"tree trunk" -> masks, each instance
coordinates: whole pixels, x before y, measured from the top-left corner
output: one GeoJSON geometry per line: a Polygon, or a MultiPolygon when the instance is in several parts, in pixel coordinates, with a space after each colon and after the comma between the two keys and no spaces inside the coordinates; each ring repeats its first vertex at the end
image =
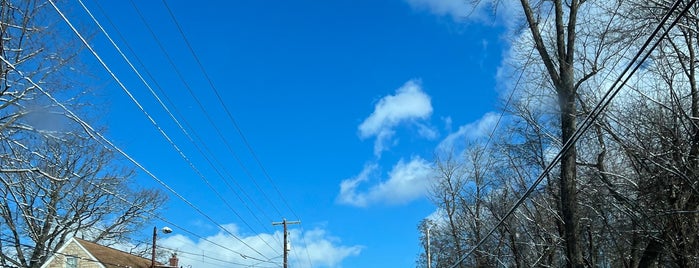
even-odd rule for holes
{"type": "MultiPolygon", "coordinates": [[[[556,38],[552,49],[556,51],[553,58],[549,53],[547,45],[544,41],[539,24],[539,16],[535,14],[528,0],[520,0],[524,11],[535,46],[543,63],[556,90],[559,103],[560,114],[561,142],[564,144],[571,139],[576,131],[576,87],[574,73],[575,29],[579,1],[573,0],[568,3],[561,0],[553,0],[554,8],[556,38]],[[568,8],[567,15],[564,11],[564,7],[568,8]]],[[[567,267],[584,267],[583,256],[579,238],[580,234],[577,206],[576,166],[577,154],[574,143],[562,156],[560,166],[559,190],[560,196],[560,210],[563,222],[567,261],[567,267]]]]}
{"type": "MultiPolygon", "coordinates": [[[[566,246],[566,255],[568,262],[568,267],[583,267],[584,265],[580,243],[580,234],[579,219],[577,209],[577,193],[576,178],[577,170],[576,166],[577,154],[575,144],[572,144],[569,148],[563,155],[561,159],[560,172],[560,186],[561,212],[563,219],[564,235],[566,246]]],[[[572,138],[577,129],[576,122],[576,117],[575,92],[572,81],[572,68],[568,68],[561,76],[564,81],[558,91],[561,113],[561,136],[564,144],[572,138]],[[565,73],[570,71],[570,75],[565,73]]]]}

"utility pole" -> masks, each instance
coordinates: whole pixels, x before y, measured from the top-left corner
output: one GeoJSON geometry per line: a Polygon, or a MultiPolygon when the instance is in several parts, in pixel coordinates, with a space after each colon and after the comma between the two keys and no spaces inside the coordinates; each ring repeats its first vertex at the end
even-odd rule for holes
{"type": "MultiPolygon", "coordinates": [[[[152,243],[152,251],[151,264],[150,268],[155,268],[156,250],[157,229],[158,228],[154,226],[153,230],[152,243]]],[[[172,229],[168,227],[163,227],[161,230],[163,233],[168,234],[172,232],[172,229]]]]}
{"type": "Polygon", "coordinates": [[[149,267],[154,268],[155,266],[156,248],[157,229],[158,228],[154,226],[153,230],[152,241],[152,251],[151,266],[149,267]]]}
{"type": "Polygon", "coordinates": [[[426,229],[426,233],[427,247],[426,251],[427,259],[427,268],[431,268],[431,251],[430,234],[430,230],[429,225],[426,229]]]}
{"type": "Polygon", "coordinates": [[[283,236],[284,240],[283,251],[283,268],[288,268],[288,253],[290,250],[288,238],[288,232],[287,225],[290,224],[299,224],[302,222],[298,221],[287,221],[284,217],[282,222],[273,222],[272,225],[283,225],[283,232],[284,230],[283,236]]]}

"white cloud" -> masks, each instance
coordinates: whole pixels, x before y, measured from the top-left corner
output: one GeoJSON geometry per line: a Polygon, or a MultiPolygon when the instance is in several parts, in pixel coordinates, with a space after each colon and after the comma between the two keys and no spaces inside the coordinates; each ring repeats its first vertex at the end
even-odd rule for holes
{"type": "MultiPolygon", "coordinates": [[[[232,237],[228,232],[221,232],[203,239],[194,240],[181,234],[174,234],[163,237],[158,243],[163,248],[173,249],[177,252],[181,266],[188,267],[206,268],[240,266],[251,267],[280,267],[282,262],[282,231],[280,230],[272,234],[265,233],[248,236],[241,235],[237,232],[231,232],[239,238],[232,237]],[[244,245],[243,242],[251,246],[255,251],[244,245]]],[[[325,230],[318,228],[303,232],[296,228],[290,228],[289,233],[289,239],[291,243],[291,251],[289,255],[289,263],[295,267],[340,267],[343,259],[361,254],[362,246],[342,246],[339,239],[330,235],[325,230]]],[[[224,227],[231,231],[235,231],[239,228],[234,224],[229,224],[224,227]]]]}
{"type": "Polygon", "coordinates": [[[340,193],[337,199],[338,202],[344,204],[351,204],[357,206],[366,206],[367,202],[366,194],[357,194],[356,192],[359,187],[362,183],[367,181],[377,173],[378,165],[374,163],[370,164],[367,164],[360,173],[360,174],[353,178],[349,179],[343,180],[340,185],[340,193]]]}
{"type": "MultiPolygon", "coordinates": [[[[308,252],[311,263],[314,267],[337,267],[342,261],[346,257],[359,255],[362,249],[360,246],[355,246],[349,247],[345,246],[339,247],[333,244],[339,242],[338,239],[328,236],[325,230],[319,229],[315,229],[305,233],[304,238],[300,240],[311,241],[306,248],[308,252]]],[[[297,231],[293,231],[289,233],[292,240],[299,241],[296,237],[300,237],[301,233],[297,231]]],[[[301,250],[296,250],[300,252],[298,258],[303,259],[301,250]]],[[[296,247],[293,243],[292,246],[292,251],[296,247]]]]}
{"type": "MultiPolygon", "coordinates": [[[[372,114],[361,123],[358,128],[360,137],[363,139],[375,137],[374,154],[378,156],[392,143],[395,132],[394,128],[403,123],[415,123],[419,120],[424,120],[430,117],[433,111],[430,97],[422,91],[421,86],[418,81],[410,80],[401,87],[397,89],[395,95],[389,95],[384,97],[378,101],[372,114]]],[[[436,132],[426,125],[422,124],[416,124],[419,128],[419,135],[428,138],[435,138],[436,132]]]]}
{"type": "Polygon", "coordinates": [[[500,117],[500,114],[489,112],[484,115],[477,121],[464,125],[460,126],[456,132],[450,133],[437,147],[438,152],[450,152],[454,150],[464,149],[463,148],[467,141],[490,135],[500,117]]]}
{"type": "Polygon", "coordinates": [[[370,187],[365,191],[360,191],[359,186],[377,175],[378,166],[374,164],[367,165],[358,176],[342,181],[340,188],[340,193],[337,199],[339,203],[360,207],[364,207],[374,204],[383,204],[392,205],[403,204],[425,196],[429,188],[429,184],[432,173],[432,165],[425,160],[419,157],[413,157],[408,163],[402,159],[396,164],[388,175],[388,179],[370,187]]]}
{"type": "MultiPolygon", "coordinates": [[[[381,174],[379,165],[375,163],[367,164],[357,176],[342,181],[340,185],[340,193],[337,199],[338,203],[360,207],[364,207],[376,204],[386,204],[390,205],[403,204],[425,196],[428,192],[433,171],[433,165],[417,155],[407,162],[402,159],[395,165],[389,173],[387,179],[368,187],[361,187],[373,180],[380,180],[381,174]]],[[[490,135],[501,115],[497,113],[491,112],[485,114],[477,121],[461,126],[442,140],[435,149],[439,153],[459,152],[464,149],[467,142],[490,135]]],[[[452,120],[449,116],[444,119],[447,129],[451,127],[452,120]]]]}

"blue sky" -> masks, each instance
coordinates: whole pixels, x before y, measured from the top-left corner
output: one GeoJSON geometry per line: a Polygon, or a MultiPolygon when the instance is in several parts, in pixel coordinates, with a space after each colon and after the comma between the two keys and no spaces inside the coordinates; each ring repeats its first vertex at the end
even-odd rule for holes
{"type": "MultiPolygon", "coordinates": [[[[135,1],[138,11],[127,1],[84,1],[89,9],[144,78],[143,83],[96,26],[76,0],[57,3],[109,67],[162,130],[162,134],[87,51],[81,57],[94,81],[96,109],[106,111],[103,119],[110,129],[103,134],[173,190],[169,191],[140,169],[135,179],[138,186],[161,188],[171,196],[157,225],[175,225],[173,234],[162,237],[158,244],[180,251],[181,264],[196,267],[236,267],[232,262],[261,267],[279,267],[281,252],[281,228],[270,223],[284,218],[303,221],[301,225],[291,225],[292,250],[289,267],[412,267],[421,251],[416,225],[435,211],[435,207],[426,197],[434,151],[490,131],[497,117],[498,93],[496,80],[507,49],[504,23],[490,19],[482,6],[473,11],[462,0],[213,1],[194,4],[190,1],[166,1],[198,59],[193,56],[162,1],[135,1]],[[148,90],[149,85],[196,143],[192,143],[148,90]]],[[[66,30],[66,38],[78,38],[66,30]]]]}

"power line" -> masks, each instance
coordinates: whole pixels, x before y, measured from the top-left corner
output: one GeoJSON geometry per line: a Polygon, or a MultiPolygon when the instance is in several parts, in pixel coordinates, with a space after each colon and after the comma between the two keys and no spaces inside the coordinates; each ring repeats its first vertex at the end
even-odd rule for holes
{"type": "Polygon", "coordinates": [[[489,238],[504,222],[509,216],[513,214],[516,210],[528,197],[545,177],[553,168],[560,159],[564,153],[568,151],[572,145],[576,143],[585,132],[591,127],[593,122],[597,119],[603,110],[610,104],[612,99],[616,96],[631,77],[641,66],[644,61],[649,57],[652,52],[666,36],[669,30],[675,26],[681,17],[685,15],[688,10],[697,0],[691,0],[676,19],[674,19],[667,31],[663,32],[658,40],[636,65],[632,71],[624,78],[625,74],[631,69],[634,64],[654,39],[663,26],[678,7],[682,0],[677,0],[670,9],[653,32],[648,38],[638,52],[592,111],[585,119],[580,128],[578,128],[570,139],[566,141],[562,148],[533,184],[529,187],[525,193],[490,231],[475,245],[455,263],[449,267],[453,268],[459,265],[489,238]]]}
{"type": "MultiPolygon", "coordinates": [[[[181,255],[178,255],[178,257],[183,257],[187,259],[194,260],[196,260],[195,257],[200,257],[204,259],[207,259],[212,260],[217,262],[216,264],[222,263],[242,266],[246,267],[250,267],[252,265],[257,265],[255,264],[248,264],[230,261],[228,260],[222,259],[218,257],[214,257],[207,255],[203,253],[196,253],[179,250],[169,248],[160,246],[162,247],[161,248],[169,249],[170,250],[187,255],[189,255],[192,257],[185,257],[181,255]]],[[[276,267],[280,267],[280,263],[276,262],[259,262],[258,264],[264,263],[269,264],[276,264],[275,268],[276,267]]]]}
{"type": "MultiPolygon", "coordinates": [[[[25,75],[3,56],[0,54],[0,59],[11,69],[18,73],[25,80],[31,84],[64,110],[68,113],[68,117],[76,121],[86,132],[89,135],[107,148],[112,148],[122,155],[152,178],[158,183],[206,218],[218,227],[231,234],[235,238],[261,256],[267,258],[267,257],[260,253],[234,234],[233,234],[196,206],[172,188],[128,154],[105,137],[55,98],[42,87],[27,76],[25,75]]],[[[53,5],[53,0],[48,1],[53,5]]]]}
{"type": "MultiPolygon", "coordinates": [[[[255,258],[234,250],[228,247],[212,241],[191,231],[187,228],[183,227],[152,212],[147,212],[152,216],[162,221],[199,239],[210,243],[223,249],[239,255],[245,259],[249,258],[258,261],[266,261],[261,259],[255,258]]],[[[116,198],[120,201],[128,205],[138,207],[143,210],[143,207],[136,204],[115,192],[104,188],[100,184],[96,183],[91,180],[86,180],[87,183],[96,188],[116,198]]],[[[43,219],[39,219],[28,215],[22,208],[22,217],[36,219],[34,220],[44,221],[43,219]]],[[[76,177],[80,177],[82,176],[72,171],[70,175],[76,177]]],[[[35,153],[38,157],[47,160],[46,156],[35,153]]],[[[21,205],[17,201],[6,199],[7,201],[11,201],[18,205],[21,205]]],[[[56,225],[68,226],[59,222],[55,222],[56,225]]],[[[96,230],[100,230],[99,228],[93,226],[89,227],[96,230]]],[[[43,172],[37,172],[43,176],[48,176],[43,172]]],[[[33,170],[28,170],[28,172],[36,172],[33,170]]],[[[72,192],[68,192],[68,194],[72,194],[72,192]]]]}
{"type": "MultiPolygon", "coordinates": [[[[265,260],[253,257],[232,249],[228,247],[197,234],[191,231],[187,228],[181,226],[156,214],[152,212],[147,212],[152,216],[172,226],[201,240],[236,254],[245,259],[250,259],[261,262],[269,262],[269,260],[265,260]]],[[[128,200],[124,197],[113,191],[103,188],[101,184],[95,183],[91,180],[86,180],[90,185],[116,198],[120,201],[128,205],[138,207],[142,209],[144,208],[128,200]]],[[[34,220],[44,221],[43,219],[39,219],[28,215],[22,208],[22,217],[36,219],[34,220]]],[[[21,205],[17,201],[8,199],[5,200],[11,201],[17,205],[21,205]]],[[[82,176],[71,171],[71,175],[77,177],[82,176]]],[[[43,159],[47,160],[44,155],[34,154],[43,159]]],[[[68,226],[59,222],[54,222],[56,225],[68,226]]],[[[92,226],[89,228],[101,231],[99,228],[92,226]]],[[[41,176],[46,176],[44,172],[39,172],[41,176]]],[[[35,172],[31,170],[28,172],[35,172]]],[[[67,193],[71,195],[71,192],[67,193]]],[[[150,243],[148,240],[146,243],[150,243]]]]}
{"type": "MultiPolygon", "coordinates": [[[[243,162],[232,147],[210,115],[200,100],[194,92],[189,84],[184,77],[182,73],[175,63],[170,55],[167,51],[158,37],[150,26],[137,5],[132,1],[130,1],[137,14],[146,27],[160,49],[163,53],[180,80],[183,84],[192,98],[194,99],[200,109],[204,114],[207,120],[214,129],[216,133],[226,146],[228,150],[234,157],[237,162],[243,170],[248,176],[257,188],[271,205],[274,206],[274,202],[269,199],[250,172],[245,166],[243,162]]],[[[231,179],[253,204],[259,210],[271,221],[271,219],[264,210],[260,209],[258,205],[236,181],[229,175],[231,179]]],[[[189,127],[195,135],[197,134],[194,128],[189,127]]],[[[259,221],[261,225],[266,226],[266,225],[259,221]]],[[[205,146],[205,143],[201,143],[205,146]]]]}
{"type": "MultiPolygon", "coordinates": [[[[94,16],[87,6],[85,6],[82,0],[77,0],[93,21],[107,38],[113,46],[136,74],[144,85],[148,88],[150,92],[183,133],[188,137],[190,141],[196,146],[196,144],[193,139],[169,109],[143,77],[141,74],[114,41],[101,24],[94,16]]],[[[192,170],[193,170],[228,208],[249,228],[254,231],[254,229],[230,204],[216,189],[204,175],[174,142],[161,128],[155,125],[160,132],[179,154],[189,165],[192,170]]],[[[266,240],[263,240],[266,245],[275,250],[266,240]]],[[[142,110],[150,119],[150,117],[143,108],[142,110]]],[[[204,153],[200,150],[200,152],[208,159],[204,153]]],[[[151,123],[156,124],[154,120],[151,120],[151,123]]],[[[137,102],[133,97],[132,101],[137,102]]]]}
{"type": "MultiPolygon", "coordinates": [[[[216,261],[222,263],[237,265],[243,267],[248,267],[260,264],[275,264],[275,267],[280,267],[282,263],[270,261],[280,257],[276,257],[269,260],[263,260],[252,258],[248,256],[243,256],[244,259],[250,258],[258,263],[254,264],[249,264],[232,261],[206,255],[203,253],[200,254],[167,247],[158,244],[157,248],[168,250],[176,253],[200,257],[216,261]]],[[[101,261],[61,252],[54,250],[48,250],[40,248],[50,254],[55,254],[70,257],[75,257],[87,261],[117,266],[118,267],[130,267],[119,264],[101,261]]],[[[12,245],[18,245],[25,248],[32,249],[39,249],[38,245],[30,245],[7,239],[0,238],[0,240],[11,244],[12,245]]],[[[145,260],[145,257],[133,254],[128,252],[123,252],[125,253],[144,258],[145,260]]],[[[149,245],[150,241],[136,241],[139,242],[144,242],[149,245]]],[[[109,247],[110,248],[121,251],[121,250],[115,248],[109,247]]],[[[101,246],[99,243],[91,242],[101,246]]],[[[178,255],[178,257],[182,257],[182,255],[178,255]]],[[[10,267],[16,267],[15,265],[10,267]]]]}
{"type": "MultiPolygon", "coordinates": [[[[78,117],[71,112],[70,115],[75,120],[79,121],[84,129],[88,130],[89,135],[94,137],[95,135],[100,137],[107,143],[116,148],[119,152],[123,154],[136,165],[143,169],[153,177],[160,183],[169,190],[179,197],[184,201],[197,210],[203,215],[213,221],[210,217],[197,208],[191,203],[184,198],[161,181],[156,178],[153,174],[146,170],[132,158],[124,153],[123,151],[116,147],[109,141],[104,138],[101,134],[95,131],[88,124],[83,121],[78,117]]],[[[60,11],[53,1],[49,1],[56,10],[63,18],[67,22],[71,28],[80,38],[97,58],[100,62],[120,85],[123,89],[127,89],[125,87],[118,79],[109,69],[103,61],[99,57],[93,49],[87,44],[85,40],[70,23],[64,15],[60,11]]],[[[153,117],[148,116],[151,121],[154,122],[153,117]]],[[[139,103],[136,104],[143,110],[139,103]]],[[[228,229],[223,228],[221,228],[226,231],[228,229]]],[[[257,251],[249,246],[252,250],[257,251]]],[[[175,146],[174,142],[170,142],[175,146]]],[[[130,95],[129,91],[126,93],[130,95]]],[[[61,107],[65,108],[62,104],[61,107]]],[[[132,99],[135,100],[132,95],[132,99]]],[[[232,234],[234,237],[236,236],[232,234]]],[[[55,99],[52,100],[56,101],[55,99]]]]}
{"type": "MultiPolygon", "coordinates": [[[[256,162],[261,169],[263,173],[289,210],[293,213],[293,209],[291,208],[281,192],[276,185],[267,171],[262,164],[242,130],[225,103],[213,81],[204,67],[200,59],[196,53],[179,23],[174,14],[165,0],[162,0],[163,3],[187,46],[205,77],[210,86],[215,94],[220,105],[223,107],[226,114],[239,135],[256,162]]],[[[281,213],[277,208],[277,212],[281,213]]]]}
{"type": "MultiPolygon", "coordinates": [[[[198,134],[195,128],[191,126],[186,118],[180,113],[177,105],[173,105],[173,109],[177,115],[176,117],[182,118],[184,125],[192,132],[193,138],[187,131],[185,134],[209,164],[222,179],[224,177],[219,168],[220,165],[226,175],[252,203],[257,209],[271,221],[271,218],[267,215],[265,211],[261,209],[245,190],[233,177],[225,167],[214,155],[198,134]],[[203,152],[201,147],[210,155],[212,156],[216,164],[212,163],[211,159],[203,152]],[[201,146],[194,140],[200,140],[201,146]]],[[[148,70],[121,33],[118,28],[114,24],[98,2],[94,3],[117,33],[131,53],[133,54],[136,60],[142,67],[164,97],[167,102],[173,103],[157,81],[148,70]]],[[[248,205],[246,201],[232,187],[225,178],[223,180],[227,187],[231,190],[257,221],[267,232],[272,232],[262,222],[257,215],[248,205]]],[[[172,66],[179,75],[185,86],[189,89],[191,88],[181,75],[181,73],[162,46],[160,41],[152,30],[151,33],[167,57],[172,66]]],[[[151,30],[149,26],[138,9],[137,12],[148,29],[151,30]]],[[[191,93],[191,89],[190,92],[196,99],[196,94],[191,93]]],[[[228,140],[221,138],[226,142],[228,140]]]]}
{"type": "MultiPolygon", "coordinates": [[[[118,151],[128,158],[138,166],[140,166],[140,164],[136,162],[105,138],[98,132],[94,130],[91,126],[78,117],[64,105],[58,101],[30,78],[15,68],[15,66],[0,55],[0,59],[8,65],[8,67],[16,72],[31,84],[68,113],[68,116],[80,124],[92,138],[101,143],[103,141],[108,143],[118,151]],[[99,136],[99,139],[94,136],[99,136]]],[[[154,216],[167,223],[210,243],[240,255],[243,259],[250,259],[266,263],[271,261],[256,258],[244,254],[212,241],[188,230],[187,228],[181,227],[174,223],[156,215],[151,213],[154,216]]],[[[103,188],[100,185],[88,180],[87,182],[93,186],[115,197],[121,201],[130,205],[135,206],[137,205],[129,201],[125,198],[114,192],[103,188]]],[[[55,179],[41,170],[40,170],[36,170],[40,175],[55,179]]],[[[33,151],[32,154],[46,160],[46,156],[33,151]]],[[[73,172],[72,176],[80,177],[80,175],[73,172]]],[[[28,169],[27,172],[35,172],[35,169],[28,169]]],[[[162,184],[155,176],[154,179],[162,184]]],[[[21,144],[17,144],[24,148],[26,147],[21,144]]],[[[9,141],[16,143],[13,139],[9,141]]],[[[25,213],[24,217],[29,217],[25,213]]],[[[150,171],[143,169],[148,173],[150,171]]]]}
{"type": "MultiPolygon", "coordinates": [[[[515,93],[519,87],[521,81],[523,77],[524,71],[520,71],[514,86],[510,92],[508,96],[500,114],[499,115],[493,128],[489,134],[483,149],[485,151],[490,144],[510,104],[514,97],[515,93]]],[[[427,233],[427,238],[428,248],[427,250],[428,254],[427,256],[428,268],[431,264],[431,258],[429,254],[429,245],[430,241],[429,234],[429,227],[427,233]]],[[[533,46],[529,51],[527,59],[525,66],[528,65],[535,49],[533,46]]],[[[492,164],[493,158],[489,158],[484,168],[489,168],[492,164]]],[[[547,22],[550,16],[550,10],[544,21],[547,22]]]]}
{"type": "MultiPolygon", "coordinates": [[[[283,202],[296,218],[300,219],[300,218],[286,200],[281,192],[274,182],[252,147],[235,119],[225,103],[224,102],[212,79],[204,67],[200,59],[197,55],[172,10],[168,5],[166,0],[162,0],[162,1],[179,32],[197,63],[198,66],[204,75],[220,104],[224,109],[228,117],[244,143],[263,173],[280,197],[283,202]]],[[[310,254],[307,252],[308,259],[310,264],[310,254]]]]}
{"type": "MultiPolygon", "coordinates": [[[[53,0],[47,0],[71,29],[74,32],[93,55],[100,63],[103,67],[132,100],[151,122],[176,150],[182,157],[187,158],[179,148],[150,115],[145,110],[141,104],[136,99],[133,95],[111,70],[96,52],[87,42],[67,18],[55,4],[53,0]]],[[[249,245],[244,241],[215,221],[208,215],[178,194],[176,195],[181,199],[197,210],[200,214],[204,216],[223,230],[261,256],[267,258],[263,254],[249,245]]],[[[213,188],[207,180],[204,181],[212,188],[213,188]]],[[[173,189],[172,193],[176,193],[173,189]]],[[[191,164],[191,161],[187,161],[191,164]]],[[[169,189],[173,188],[167,187],[169,189]]]]}

